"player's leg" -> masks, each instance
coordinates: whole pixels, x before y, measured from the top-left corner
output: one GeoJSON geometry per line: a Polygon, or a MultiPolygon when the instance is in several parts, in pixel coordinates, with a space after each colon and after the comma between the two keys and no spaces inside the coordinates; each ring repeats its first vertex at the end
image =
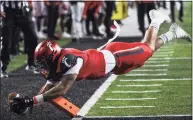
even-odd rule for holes
{"type": "Polygon", "coordinates": [[[155,51],[161,47],[163,45],[173,40],[180,38],[184,38],[190,41],[192,41],[192,39],[188,33],[187,33],[181,28],[176,24],[174,24],[176,23],[172,24],[168,32],[165,33],[159,36],[156,41],[155,46],[155,51]]]}
{"type": "Polygon", "coordinates": [[[165,22],[169,22],[171,21],[168,15],[165,15],[160,12],[156,10],[151,10],[149,13],[151,20],[150,26],[149,27],[145,34],[145,36],[143,40],[143,41],[140,42],[145,43],[149,44],[149,45],[153,52],[154,50],[155,52],[155,46],[157,38],[158,31],[161,24],[165,22]]]}

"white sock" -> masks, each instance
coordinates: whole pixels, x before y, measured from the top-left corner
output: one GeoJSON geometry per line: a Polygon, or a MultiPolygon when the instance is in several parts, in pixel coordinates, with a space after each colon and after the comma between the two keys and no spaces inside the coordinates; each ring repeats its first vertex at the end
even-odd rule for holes
{"type": "Polygon", "coordinates": [[[173,32],[169,31],[159,36],[160,39],[161,37],[161,39],[164,43],[164,44],[174,39],[175,38],[176,38],[175,34],[173,32]]]}
{"type": "Polygon", "coordinates": [[[153,27],[158,30],[159,30],[159,28],[161,24],[158,20],[154,19],[153,18],[149,26],[149,27],[153,27]]]}

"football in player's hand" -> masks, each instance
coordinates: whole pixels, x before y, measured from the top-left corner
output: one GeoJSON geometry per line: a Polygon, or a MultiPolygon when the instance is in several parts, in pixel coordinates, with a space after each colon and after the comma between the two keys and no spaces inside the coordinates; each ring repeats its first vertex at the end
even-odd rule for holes
{"type": "Polygon", "coordinates": [[[21,97],[20,96],[18,93],[14,92],[13,93],[9,93],[8,98],[8,105],[9,105],[14,102],[13,99],[17,97],[21,97]]]}

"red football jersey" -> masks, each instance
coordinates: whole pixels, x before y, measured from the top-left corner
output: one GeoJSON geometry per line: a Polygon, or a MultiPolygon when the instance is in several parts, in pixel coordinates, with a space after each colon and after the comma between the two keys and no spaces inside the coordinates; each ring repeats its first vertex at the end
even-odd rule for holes
{"type": "Polygon", "coordinates": [[[67,49],[62,49],[61,54],[58,61],[57,67],[56,74],[65,74],[65,73],[68,69],[65,70],[66,67],[65,64],[61,64],[65,57],[69,57],[68,58],[69,61],[67,61],[70,66],[69,69],[76,63],[76,59],[79,57],[83,59],[83,65],[81,69],[80,70],[79,74],[77,78],[77,80],[88,79],[95,79],[106,76],[105,75],[105,61],[103,53],[100,52],[95,49],[90,49],[83,51],[78,50],[73,48],[65,48],[67,49]]]}

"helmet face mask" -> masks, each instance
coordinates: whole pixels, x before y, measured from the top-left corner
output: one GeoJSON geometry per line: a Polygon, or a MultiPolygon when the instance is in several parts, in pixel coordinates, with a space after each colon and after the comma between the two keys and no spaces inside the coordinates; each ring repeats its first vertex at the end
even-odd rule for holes
{"type": "Polygon", "coordinates": [[[38,60],[37,58],[35,61],[35,67],[39,70],[37,71],[41,71],[43,69],[47,71],[51,71],[52,61],[52,59],[53,55],[48,55],[50,56],[40,57],[42,58],[38,60]]]}

